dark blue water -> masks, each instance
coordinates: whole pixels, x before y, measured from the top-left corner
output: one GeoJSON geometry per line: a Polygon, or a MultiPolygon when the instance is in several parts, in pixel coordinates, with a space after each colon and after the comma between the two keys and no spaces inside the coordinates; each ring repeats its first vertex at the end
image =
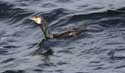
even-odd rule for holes
{"type": "Polygon", "coordinates": [[[10,0],[1,0],[0,3],[0,73],[125,73],[125,0],[10,0]],[[44,38],[40,28],[35,24],[29,20],[27,19],[35,15],[39,15],[42,16],[48,21],[49,25],[49,30],[53,33],[58,33],[74,28],[78,28],[82,29],[87,28],[100,30],[97,32],[85,32],[80,35],[80,36],[73,38],[69,39],[57,40],[53,40],[55,44],[50,48],[54,51],[53,55],[45,56],[39,54],[35,55],[32,54],[40,47],[37,44],[44,38]]]}

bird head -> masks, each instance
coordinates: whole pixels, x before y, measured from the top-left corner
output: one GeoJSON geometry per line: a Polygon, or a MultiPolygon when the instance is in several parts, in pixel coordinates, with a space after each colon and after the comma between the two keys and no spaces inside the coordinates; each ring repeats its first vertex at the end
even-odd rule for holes
{"type": "Polygon", "coordinates": [[[34,16],[29,19],[32,20],[36,23],[39,24],[41,24],[45,21],[42,17],[38,16],[34,16]]]}
{"type": "Polygon", "coordinates": [[[45,38],[49,38],[48,37],[50,34],[48,30],[48,25],[45,19],[42,18],[44,17],[38,16],[34,16],[29,19],[35,22],[35,23],[39,25],[42,30],[42,31],[44,34],[45,38]]]}

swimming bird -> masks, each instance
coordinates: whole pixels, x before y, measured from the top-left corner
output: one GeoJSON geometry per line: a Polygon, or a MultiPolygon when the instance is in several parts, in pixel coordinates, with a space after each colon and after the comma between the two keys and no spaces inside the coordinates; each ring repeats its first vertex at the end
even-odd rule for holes
{"type": "Polygon", "coordinates": [[[53,46],[55,46],[56,43],[56,45],[60,43],[58,41],[57,43],[58,40],[55,41],[57,42],[54,42],[55,40],[52,39],[64,39],[67,38],[76,37],[81,34],[81,33],[86,31],[93,32],[93,31],[96,32],[99,30],[91,29],[80,29],[76,28],[68,31],[62,32],[64,33],[52,34],[48,29],[48,23],[47,22],[43,17],[39,16],[34,16],[29,19],[33,21],[38,25],[39,25],[43,33],[45,38],[39,43],[39,48],[35,53],[46,55],[54,53],[52,52],[54,51],[50,48],[53,46]]]}
{"type": "Polygon", "coordinates": [[[39,25],[44,35],[45,39],[58,39],[67,38],[74,37],[78,36],[81,32],[87,31],[89,30],[83,29],[84,30],[77,29],[73,29],[68,31],[62,32],[64,33],[55,34],[51,34],[49,30],[48,32],[48,23],[47,22],[43,17],[39,16],[32,16],[34,17],[30,18],[32,20],[37,24],[39,25]]]}

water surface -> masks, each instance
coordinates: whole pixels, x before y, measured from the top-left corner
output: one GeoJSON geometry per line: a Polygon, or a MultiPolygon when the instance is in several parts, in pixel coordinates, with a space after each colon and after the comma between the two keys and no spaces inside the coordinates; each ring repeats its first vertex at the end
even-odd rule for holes
{"type": "Polygon", "coordinates": [[[124,64],[125,56],[125,24],[124,26],[125,20],[125,1],[123,0],[67,0],[10,0],[6,0],[2,1],[2,0],[0,2],[0,72],[3,73],[124,73],[125,71],[125,62],[124,64]],[[44,38],[40,28],[28,19],[34,15],[38,15],[42,16],[48,21],[49,25],[49,30],[53,33],[59,33],[64,31],[68,29],[76,28],[85,29],[83,28],[96,29],[100,31],[96,32],[84,32],[79,36],[75,38],[59,40],[55,40],[51,43],[58,43],[51,47],[54,51],[53,55],[48,56],[38,55],[33,55],[33,52],[37,50],[39,47],[37,44],[44,38]]]}

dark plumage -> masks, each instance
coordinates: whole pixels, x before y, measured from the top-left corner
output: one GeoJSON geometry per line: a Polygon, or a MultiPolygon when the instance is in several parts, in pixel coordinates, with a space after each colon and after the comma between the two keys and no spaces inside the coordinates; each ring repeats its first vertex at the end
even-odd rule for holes
{"type": "Polygon", "coordinates": [[[83,30],[76,28],[68,31],[62,32],[64,33],[55,34],[51,34],[48,30],[48,25],[46,21],[46,19],[45,21],[42,17],[38,16],[35,16],[29,19],[33,20],[36,24],[38,24],[39,25],[44,35],[45,39],[42,40],[39,45],[40,47],[37,51],[37,53],[44,54],[44,55],[49,53],[50,54],[53,52],[51,48],[51,47],[60,43],[56,42],[56,43],[50,40],[57,39],[63,39],[67,38],[76,37],[83,32],[88,31],[86,32],[90,31],[88,32],[94,32],[92,31],[97,32],[98,30],[93,29],[95,30],[91,29],[81,29],[83,30]]]}
{"type": "Polygon", "coordinates": [[[88,30],[83,30],[75,29],[68,31],[62,32],[64,33],[55,34],[51,34],[48,30],[48,25],[46,21],[46,20],[39,16],[35,16],[30,19],[32,20],[41,27],[41,29],[45,37],[45,39],[58,39],[69,38],[78,36],[81,32],[86,31],[88,30]]]}

